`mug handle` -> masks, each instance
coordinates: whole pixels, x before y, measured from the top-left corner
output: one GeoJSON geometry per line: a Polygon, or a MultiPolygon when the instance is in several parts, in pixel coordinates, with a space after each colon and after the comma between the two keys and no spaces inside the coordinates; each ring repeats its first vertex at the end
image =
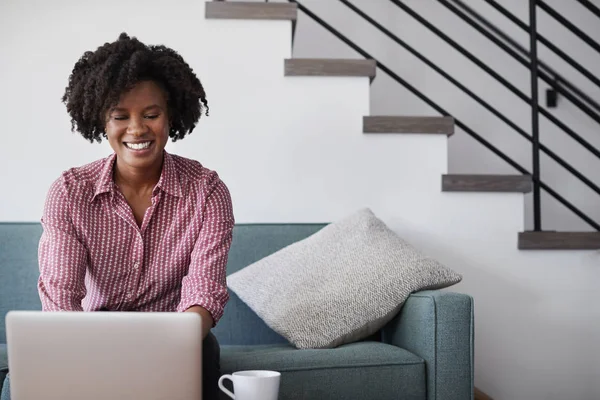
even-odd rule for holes
{"type": "Polygon", "coordinates": [[[230,397],[233,399],[235,399],[235,395],[230,391],[226,388],[224,387],[223,382],[226,379],[228,379],[233,382],[232,377],[232,375],[226,374],[227,375],[222,375],[219,380],[218,383],[219,388],[224,392],[230,397]]]}

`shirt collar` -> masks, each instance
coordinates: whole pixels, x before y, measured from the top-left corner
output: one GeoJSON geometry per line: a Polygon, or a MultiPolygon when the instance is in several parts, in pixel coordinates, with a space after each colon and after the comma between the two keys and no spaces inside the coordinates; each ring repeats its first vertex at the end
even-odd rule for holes
{"type": "Polygon", "coordinates": [[[165,151],[163,151],[164,155],[161,176],[157,184],[157,186],[165,192],[173,196],[178,197],[182,197],[182,191],[179,173],[178,172],[174,161],[172,156],[165,151]]]}
{"type": "Polygon", "coordinates": [[[91,200],[92,202],[98,195],[109,192],[111,193],[114,187],[113,172],[113,167],[116,160],[116,154],[114,153],[106,159],[98,180],[96,181],[95,186],[94,194],[91,200]]]}
{"type": "MultiPolygon", "coordinates": [[[[163,164],[160,178],[156,186],[165,192],[176,197],[182,197],[182,190],[178,173],[172,156],[164,150],[163,153],[163,164]]],[[[116,153],[114,153],[107,158],[101,171],[100,176],[95,185],[94,195],[91,200],[92,201],[100,194],[109,192],[112,193],[114,188],[113,170],[116,159],[116,153]]]]}

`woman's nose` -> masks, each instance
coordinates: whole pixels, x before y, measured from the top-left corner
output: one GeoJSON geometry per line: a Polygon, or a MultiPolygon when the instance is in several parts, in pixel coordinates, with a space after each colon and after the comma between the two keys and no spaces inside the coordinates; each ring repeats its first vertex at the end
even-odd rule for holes
{"type": "Polygon", "coordinates": [[[127,133],[135,135],[140,135],[144,133],[145,133],[147,127],[146,126],[144,122],[143,118],[137,117],[131,117],[129,121],[130,122],[127,129],[127,133]]]}

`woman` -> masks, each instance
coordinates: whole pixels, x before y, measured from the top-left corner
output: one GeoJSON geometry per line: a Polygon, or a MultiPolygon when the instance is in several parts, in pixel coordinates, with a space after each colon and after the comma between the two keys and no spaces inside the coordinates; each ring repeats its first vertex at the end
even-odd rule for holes
{"type": "Polygon", "coordinates": [[[117,41],[105,44],[93,52],[86,52],[75,65],[63,98],[74,129],[91,142],[107,139],[114,152],[111,156],[84,166],[68,170],[52,184],[47,197],[42,218],[43,232],[39,246],[40,275],[38,285],[43,310],[193,312],[201,316],[203,324],[203,389],[205,399],[218,398],[219,346],[210,329],[216,325],[228,300],[225,271],[234,222],[230,194],[218,175],[194,161],[167,153],[164,149],[169,137],[175,141],[191,133],[203,112],[208,112],[208,105],[203,87],[193,71],[177,52],[164,46],[148,46],[122,33],[117,41]]]}

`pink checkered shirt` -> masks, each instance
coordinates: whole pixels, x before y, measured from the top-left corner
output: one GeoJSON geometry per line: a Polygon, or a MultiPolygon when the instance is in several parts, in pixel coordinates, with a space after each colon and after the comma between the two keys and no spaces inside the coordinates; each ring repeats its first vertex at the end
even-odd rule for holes
{"type": "Polygon", "coordinates": [[[197,304],[210,312],[216,325],[229,298],[226,287],[226,263],[231,242],[234,219],[229,191],[216,173],[205,168],[198,162],[164,152],[163,170],[152,195],[152,204],[146,212],[140,229],[131,209],[113,180],[113,166],[116,159],[115,154],[87,165],[66,171],[52,185],[47,196],[42,219],[43,231],[39,246],[39,261],[40,273],[38,287],[43,309],[48,311],[71,310],[95,311],[101,309],[128,311],[183,311],[197,304]]]}

